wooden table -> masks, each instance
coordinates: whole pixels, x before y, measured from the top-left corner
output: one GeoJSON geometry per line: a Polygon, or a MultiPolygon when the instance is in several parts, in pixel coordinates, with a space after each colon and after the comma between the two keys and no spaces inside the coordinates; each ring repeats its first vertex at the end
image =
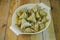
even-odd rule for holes
{"type": "Polygon", "coordinates": [[[60,40],[59,36],[60,37],[59,33],[60,33],[59,25],[60,27],[59,23],[60,23],[59,19],[60,21],[59,16],[60,18],[59,14],[60,12],[59,11],[60,9],[58,8],[59,4],[59,1],[53,0],[0,0],[0,40],[56,40],[54,39],[60,40]],[[20,6],[25,4],[32,3],[41,3],[41,2],[45,3],[47,6],[51,7],[52,5],[53,8],[51,12],[52,12],[51,15],[52,13],[53,21],[52,20],[50,26],[46,31],[45,31],[39,34],[35,35],[22,35],[16,36],[9,28],[11,24],[11,20],[14,10],[20,6]],[[56,26],[53,26],[53,23],[54,21],[54,25],[56,26]],[[55,31],[54,33],[54,29],[55,27],[55,31]],[[56,33],[56,37],[55,39],[55,35],[56,33]],[[57,23],[58,20],[58,25],[57,23]],[[53,4],[53,2],[54,2],[54,3],[53,4]],[[55,5],[55,3],[56,3],[56,4],[55,5]],[[56,18],[57,18],[57,19],[56,20],[56,18]],[[58,30],[57,31],[57,29],[58,29],[58,30]]]}

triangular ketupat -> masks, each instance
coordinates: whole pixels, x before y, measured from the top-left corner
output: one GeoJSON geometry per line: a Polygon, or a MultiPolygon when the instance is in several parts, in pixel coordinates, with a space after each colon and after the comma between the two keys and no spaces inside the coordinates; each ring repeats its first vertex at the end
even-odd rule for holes
{"type": "Polygon", "coordinates": [[[31,28],[26,28],[24,32],[28,32],[31,33],[32,32],[36,32],[31,28]]]}
{"type": "Polygon", "coordinates": [[[39,27],[38,24],[35,24],[34,28],[35,32],[36,30],[37,32],[39,27]]]}
{"type": "Polygon", "coordinates": [[[33,22],[36,22],[35,14],[33,12],[30,17],[26,19],[33,22]]]}
{"type": "Polygon", "coordinates": [[[40,15],[43,16],[47,16],[47,13],[42,10],[40,10],[40,15]]]}
{"type": "Polygon", "coordinates": [[[27,14],[25,12],[23,13],[22,14],[19,18],[27,18],[27,14]]]}
{"type": "Polygon", "coordinates": [[[38,31],[39,26],[38,25],[37,23],[33,25],[32,28],[36,31],[38,31]]]}
{"type": "Polygon", "coordinates": [[[21,29],[27,27],[32,25],[24,19],[22,19],[21,29]]]}
{"type": "Polygon", "coordinates": [[[36,12],[36,18],[40,18],[40,16],[38,12],[36,12]]]}

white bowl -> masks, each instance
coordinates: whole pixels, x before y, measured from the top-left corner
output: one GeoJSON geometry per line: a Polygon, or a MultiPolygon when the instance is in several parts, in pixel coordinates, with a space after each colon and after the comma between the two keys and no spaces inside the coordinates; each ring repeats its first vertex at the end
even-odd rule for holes
{"type": "Polygon", "coordinates": [[[22,8],[26,8],[30,9],[36,5],[36,4],[27,4],[23,5],[16,9],[12,17],[12,23],[10,27],[10,28],[16,35],[23,34],[36,34],[41,32],[47,29],[48,28],[51,21],[50,9],[51,8],[42,3],[41,3],[39,4],[38,4],[41,8],[42,10],[44,7],[44,11],[47,13],[47,19],[50,20],[46,23],[46,27],[40,31],[39,32],[31,33],[25,33],[21,32],[17,26],[15,25],[16,19],[16,13],[20,11],[22,8]]]}

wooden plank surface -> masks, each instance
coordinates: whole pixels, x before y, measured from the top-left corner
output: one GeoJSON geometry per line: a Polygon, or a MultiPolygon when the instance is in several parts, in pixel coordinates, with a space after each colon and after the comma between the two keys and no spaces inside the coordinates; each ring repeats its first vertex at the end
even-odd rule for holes
{"type": "Polygon", "coordinates": [[[17,7],[15,3],[17,1],[13,0],[14,1],[10,0],[10,7],[8,20],[7,23],[8,21],[7,25],[7,28],[6,33],[5,40],[17,40],[17,37],[9,28],[11,24],[11,21],[13,13],[16,7],[17,7]]]}
{"type": "MultiPolygon", "coordinates": [[[[39,3],[42,2],[48,5],[48,6],[50,6],[50,1],[49,0],[10,0],[10,9],[8,14],[8,7],[9,7],[9,5],[8,4],[9,2],[5,0],[3,0],[4,3],[3,4],[4,4],[4,6],[3,5],[1,5],[2,3],[0,3],[0,13],[1,15],[0,16],[2,17],[0,19],[1,19],[0,25],[1,24],[1,27],[0,27],[0,34],[4,33],[5,32],[5,29],[2,29],[2,25],[3,23],[7,24],[6,35],[5,35],[5,40],[55,40],[54,27],[53,27],[53,20],[52,23],[50,24],[51,26],[45,32],[42,32],[43,33],[37,34],[37,35],[19,35],[19,36],[16,36],[9,28],[11,24],[11,20],[14,10],[18,7],[25,4],[28,4],[28,3],[39,3]],[[4,30],[4,31],[1,31],[1,30],[4,30]],[[5,9],[7,9],[5,10],[5,9]],[[53,30],[51,31],[51,30],[53,30]],[[2,8],[3,8],[3,9],[2,8]],[[1,9],[2,9],[2,10],[1,9]],[[1,13],[2,13],[2,14],[1,13]],[[46,38],[47,37],[47,38],[46,38]]],[[[4,36],[0,36],[0,40],[4,40],[4,36]]]]}
{"type": "Polygon", "coordinates": [[[9,1],[7,0],[0,0],[0,40],[4,40],[6,28],[7,26],[7,22],[9,9],[9,1]]]}
{"type": "Polygon", "coordinates": [[[49,1],[51,2],[51,5],[53,9],[52,8],[52,13],[54,14],[52,14],[54,25],[55,32],[56,36],[56,40],[60,40],[60,0],[54,0],[52,1],[53,0],[49,1]]]}

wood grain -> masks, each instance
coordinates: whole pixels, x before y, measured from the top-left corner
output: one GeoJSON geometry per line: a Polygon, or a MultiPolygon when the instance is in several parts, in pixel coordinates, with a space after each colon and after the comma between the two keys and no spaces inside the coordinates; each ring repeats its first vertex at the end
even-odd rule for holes
{"type": "Polygon", "coordinates": [[[8,0],[0,0],[0,40],[4,40],[6,28],[7,26],[7,22],[9,9],[9,5],[8,0]]]}
{"type": "Polygon", "coordinates": [[[25,35],[21,34],[19,35],[17,40],[31,40],[31,35],[27,34],[29,35],[23,34],[25,35]]]}
{"type": "Polygon", "coordinates": [[[52,10],[52,14],[54,25],[55,32],[56,36],[56,40],[60,40],[60,0],[56,0],[52,1],[53,0],[49,1],[51,2],[51,5],[53,9],[52,10]]]}
{"type": "Polygon", "coordinates": [[[18,7],[14,5],[16,5],[15,2],[17,1],[13,0],[14,1],[10,0],[10,8],[8,17],[7,26],[6,33],[5,40],[17,40],[17,37],[9,28],[11,24],[12,19],[11,21],[13,13],[15,9],[16,8],[18,7]]]}

